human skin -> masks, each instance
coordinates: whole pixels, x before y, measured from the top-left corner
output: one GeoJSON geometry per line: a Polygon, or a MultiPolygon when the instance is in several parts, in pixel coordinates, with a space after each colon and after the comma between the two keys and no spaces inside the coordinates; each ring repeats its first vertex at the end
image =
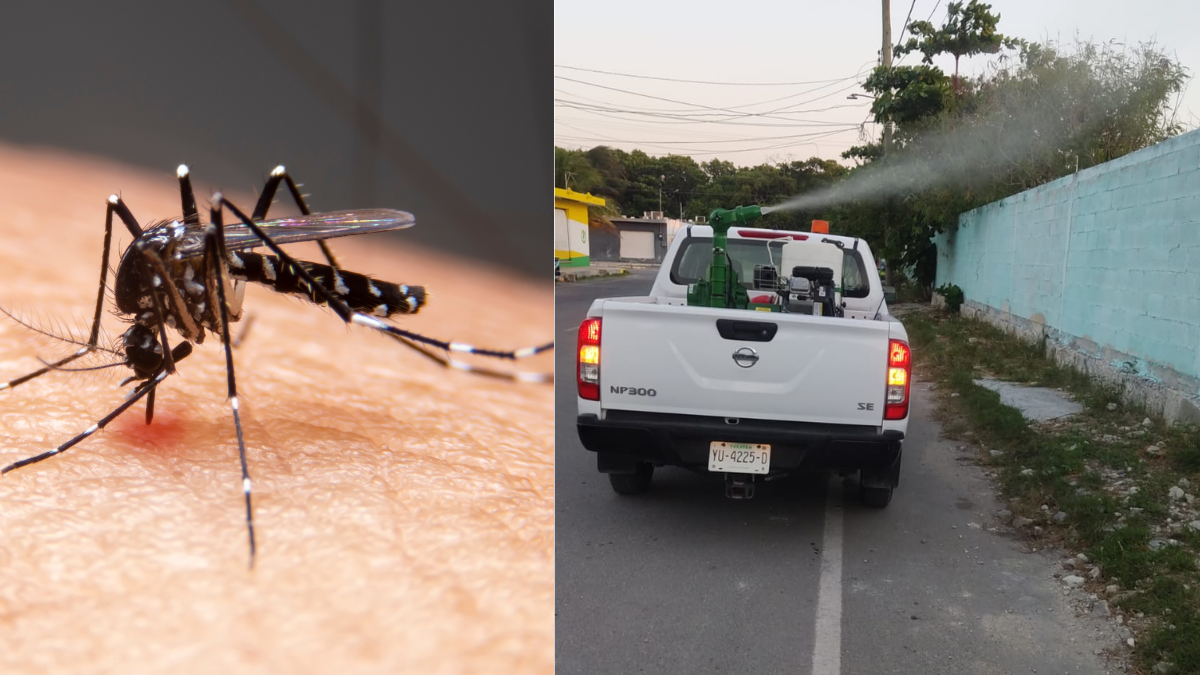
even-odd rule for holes
{"type": "MultiPolygon", "coordinates": [[[[146,426],[141,401],[107,427],[65,453],[0,477],[0,672],[332,673],[549,672],[553,670],[553,405],[550,385],[517,384],[444,369],[414,351],[360,327],[347,328],[331,311],[253,285],[246,293],[245,309],[256,316],[252,331],[234,355],[254,501],[259,556],[250,571],[236,439],[226,393],[224,356],[218,336],[210,334],[158,389],[153,425],[146,426]]],[[[106,197],[119,192],[141,223],[180,215],[173,165],[154,173],[58,152],[0,145],[0,304],[51,328],[57,319],[86,331],[96,298],[106,197]]],[[[395,324],[427,335],[498,348],[522,347],[553,340],[553,284],[526,280],[486,266],[402,245],[384,236],[330,240],[341,266],[385,280],[428,287],[433,294],[427,307],[395,324]]],[[[51,373],[0,394],[0,462],[6,464],[44,452],[84,430],[125,400],[117,384],[132,371],[121,367],[90,373],[51,373]]],[[[75,347],[32,339],[29,331],[0,315],[0,383],[75,351],[75,347]]],[[[221,186],[243,210],[252,206],[252,186],[221,186]]],[[[115,222],[112,266],[132,237],[115,222]]],[[[322,260],[315,244],[286,246],[297,259],[322,260]]],[[[103,330],[111,338],[125,331],[106,302],[103,330]]],[[[549,371],[552,357],[543,355],[517,365],[524,370],[549,371]]],[[[202,167],[192,166],[199,203],[209,203],[202,167]]]]}

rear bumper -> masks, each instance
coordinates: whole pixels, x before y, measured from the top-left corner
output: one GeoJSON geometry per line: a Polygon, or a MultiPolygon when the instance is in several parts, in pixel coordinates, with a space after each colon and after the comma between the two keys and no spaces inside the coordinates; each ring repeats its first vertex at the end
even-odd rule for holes
{"type": "Polygon", "coordinates": [[[830,470],[881,469],[892,466],[899,454],[904,433],[896,430],[881,431],[875,427],[829,425],[744,419],[732,426],[722,418],[700,416],[610,411],[603,421],[591,413],[577,417],[577,432],[584,447],[598,454],[601,471],[618,472],[630,470],[637,462],[707,469],[710,442],[717,441],[771,444],[771,470],[830,470]]]}

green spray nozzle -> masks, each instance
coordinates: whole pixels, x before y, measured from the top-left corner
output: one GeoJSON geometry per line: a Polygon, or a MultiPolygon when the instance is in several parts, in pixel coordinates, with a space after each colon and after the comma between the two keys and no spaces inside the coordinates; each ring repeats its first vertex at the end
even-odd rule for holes
{"type": "Polygon", "coordinates": [[[728,232],[731,226],[750,223],[762,217],[763,213],[759,206],[739,206],[732,209],[716,209],[711,212],[709,222],[713,230],[712,249],[712,261],[704,279],[690,286],[688,292],[688,305],[693,306],[746,308],[749,304],[747,290],[739,283],[737,271],[731,265],[726,249],[728,242],[728,232]]]}
{"type": "Polygon", "coordinates": [[[754,205],[750,206],[739,206],[732,209],[716,209],[711,212],[709,220],[714,229],[726,230],[732,226],[738,224],[747,224],[763,216],[761,207],[754,205]]]}

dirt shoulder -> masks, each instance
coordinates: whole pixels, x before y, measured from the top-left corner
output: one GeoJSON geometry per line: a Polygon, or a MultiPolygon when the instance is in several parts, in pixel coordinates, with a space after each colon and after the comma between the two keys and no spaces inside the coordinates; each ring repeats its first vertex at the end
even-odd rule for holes
{"type": "Polygon", "coordinates": [[[1118,393],[1047,360],[1041,345],[1028,345],[986,324],[924,307],[897,308],[909,333],[919,376],[935,384],[939,413],[947,437],[962,440],[995,481],[1005,503],[996,515],[1004,527],[1023,539],[1031,550],[1063,550],[1059,580],[1079,611],[1110,619],[1119,625],[1138,672],[1200,673],[1200,570],[1200,501],[1200,435],[1192,428],[1167,425],[1138,408],[1121,403],[1118,393]],[[1060,391],[1083,405],[1077,415],[1041,423],[1029,422],[1017,409],[1001,403],[1000,395],[975,383],[984,377],[1060,391]]]}

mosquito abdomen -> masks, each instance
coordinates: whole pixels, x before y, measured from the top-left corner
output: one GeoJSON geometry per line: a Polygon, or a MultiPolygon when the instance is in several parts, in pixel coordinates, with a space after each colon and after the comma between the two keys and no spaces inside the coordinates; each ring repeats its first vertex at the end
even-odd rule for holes
{"type": "MultiPolygon", "coordinates": [[[[399,314],[416,313],[426,301],[426,294],[423,286],[408,286],[372,279],[364,275],[343,270],[335,270],[329,265],[302,261],[298,261],[311,276],[354,310],[383,317],[399,314]]],[[[237,261],[231,261],[230,272],[233,277],[266,285],[281,293],[298,295],[318,305],[326,304],[321,296],[308,287],[307,283],[289,267],[281,265],[277,256],[242,252],[236,252],[237,261]],[[241,267],[236,266],[236,262],[241,262],[241,267]]]]}

